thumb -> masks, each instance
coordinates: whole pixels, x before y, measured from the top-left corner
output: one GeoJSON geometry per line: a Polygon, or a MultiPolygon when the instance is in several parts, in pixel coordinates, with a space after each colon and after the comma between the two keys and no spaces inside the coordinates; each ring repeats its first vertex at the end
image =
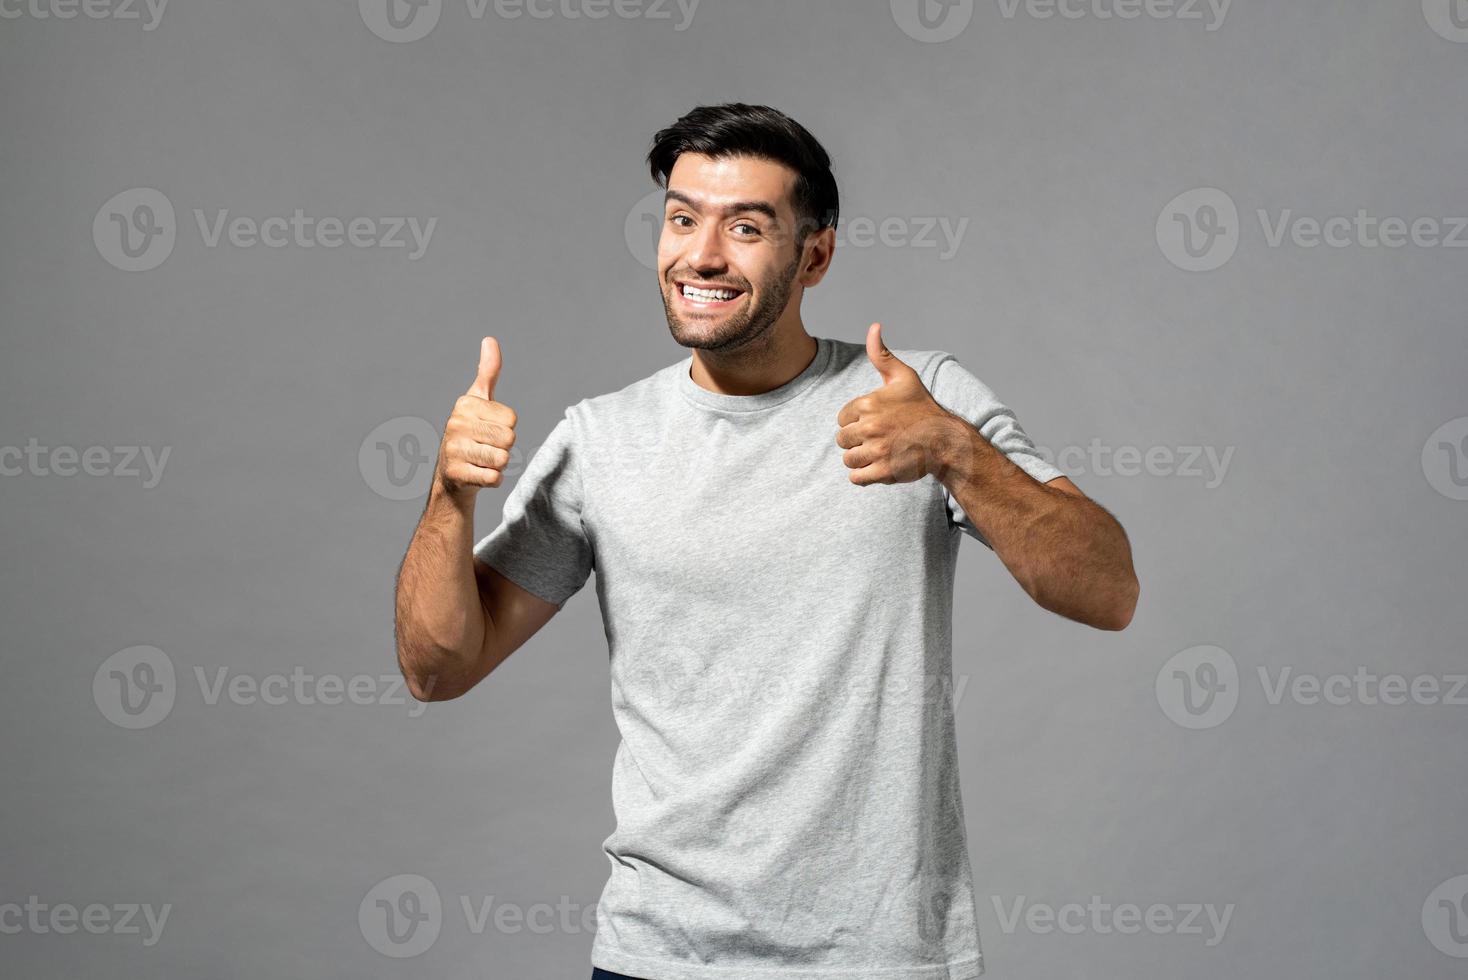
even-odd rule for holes
{"type": "Polygon", "coordinates": [[[901,363],[887,347],[881,336],[881,323],[873,323],[869,328],[866,341],[866,348],[869,359],[886,384],[896,379],[901,369],[901,363]]]}
{"type": "Polygon", "coordinates": [[[470,387],[468,393],[490,401],[493,397],[493,391],[498,378],[502,362],[501,354],[496,339],[492,337],[485,337],[482,341],[477,375],[474,382],[470,387]]]}

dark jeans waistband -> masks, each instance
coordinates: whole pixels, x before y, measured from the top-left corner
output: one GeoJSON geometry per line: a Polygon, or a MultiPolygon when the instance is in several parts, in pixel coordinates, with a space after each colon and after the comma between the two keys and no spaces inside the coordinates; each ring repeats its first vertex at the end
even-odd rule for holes
{"type": "Polygon", "coordinates": [[[645,980],[645,978],[636,978],[602,969],[597,967],[593,967],[592,980],[645,980]]]}

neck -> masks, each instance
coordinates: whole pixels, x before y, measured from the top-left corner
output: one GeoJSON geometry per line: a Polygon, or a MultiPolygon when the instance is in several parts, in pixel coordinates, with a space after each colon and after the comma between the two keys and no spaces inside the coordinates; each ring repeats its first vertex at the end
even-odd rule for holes
{"type": "Polygon", "coordinates": [[[796,323],[787,329],[778,325],[761,336],[735,350],[718,352],[695,349],[690,372],[692,380],[701,387],[720,394],[739,395],[760,394],[782,386],[797,376],[811,364],[818,350],[817,340],[807,334],[802,324],[796,323]]]}

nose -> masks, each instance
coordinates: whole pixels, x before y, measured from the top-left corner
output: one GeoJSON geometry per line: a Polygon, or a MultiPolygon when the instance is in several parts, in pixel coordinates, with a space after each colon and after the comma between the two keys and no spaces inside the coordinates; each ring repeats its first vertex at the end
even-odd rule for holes
{"type": "Polygon", "coordinates": [[[721,230],[717,222],[706,222],[686,239],[684,258],[686,265],[697,272],[707,275],[719,274],[727,269],[727,262],[721,230]]]}

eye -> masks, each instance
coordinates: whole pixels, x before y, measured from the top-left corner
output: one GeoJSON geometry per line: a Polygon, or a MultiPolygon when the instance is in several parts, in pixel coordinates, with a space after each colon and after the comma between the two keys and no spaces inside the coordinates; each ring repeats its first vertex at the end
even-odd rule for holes
{"type": "Polygon", "coordinates": [[[741,228],[747,228],[750,230],[749,234],[756,235],[760,233],[760,229],[752,223],[747,221],[742,221],[734,226],[736,229],[741,228]]]}
{"type": "Polygon", "coordinates": [[[678,227],[687,227],[687,225],[680,225],[679,220],[687,220],[691,223],[692,219],[686,214],[677,213],[669,217],[668,221],[678,227]]]}

